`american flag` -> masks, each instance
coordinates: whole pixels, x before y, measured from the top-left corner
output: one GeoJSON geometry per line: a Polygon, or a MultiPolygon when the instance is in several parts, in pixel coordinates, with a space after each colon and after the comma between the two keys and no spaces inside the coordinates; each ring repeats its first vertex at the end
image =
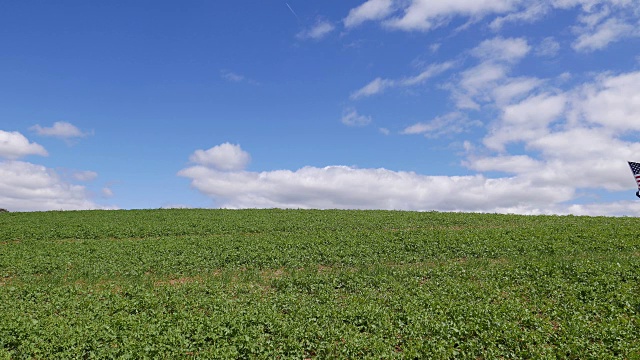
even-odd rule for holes
{"type": "Polygon", "coordinates": [[[628,162],[631,169],[633,173],[637,184],[638,184],[638,188],[640,189],[640,163],[632,162],[628,162]]]}

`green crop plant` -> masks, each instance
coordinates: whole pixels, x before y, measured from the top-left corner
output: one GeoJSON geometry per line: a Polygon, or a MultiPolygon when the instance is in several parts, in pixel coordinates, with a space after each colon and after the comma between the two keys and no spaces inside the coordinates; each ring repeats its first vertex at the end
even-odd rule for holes
{"type": "Polygon", "coordinates": [[[264,359],[387,358],[482,359],[507,358],[640,359],[640,221],[635,218],[540,216],[422,212],[312,210],[179,210],[81,211],[1,214],[0,219],[0,359],[61,358],[169,358],[264,359]]]}

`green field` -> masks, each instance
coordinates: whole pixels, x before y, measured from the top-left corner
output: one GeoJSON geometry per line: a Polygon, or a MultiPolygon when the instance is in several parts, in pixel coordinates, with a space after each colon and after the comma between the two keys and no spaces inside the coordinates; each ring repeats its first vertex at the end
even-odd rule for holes
{"type": "Polygon", "coordinates": [[[133,211],[91,211],[0,214],[0,359],[47,358],[247,358],[251,359],[398,358],[457,358],[480,359],[513,358],[640,359],[640,220],[633,218],[554,216],[529,216],[425,212],[286,210],[137,210],[133,211]]]}

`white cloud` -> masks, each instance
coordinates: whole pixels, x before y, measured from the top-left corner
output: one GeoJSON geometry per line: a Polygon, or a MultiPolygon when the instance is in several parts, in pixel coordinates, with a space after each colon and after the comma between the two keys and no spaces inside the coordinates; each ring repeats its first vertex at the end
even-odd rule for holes
{"type": "Polygon", "coordinates": [[[393,80],[377,78],[372,81],[360,89],[352,93],[350,97],[353,100],[374,95],[383,92],[387,88],[396,84],[393,80]]]}
{"type": "Polygon", "coordinates": [[[350,99],[355,100],[384,92],[387,88],[398,87],[408,87],[420,85],[427,81],[427,80],[448,70],[454,66],[454,62],[446,62],[442,63],[432,64],[426,67],[422,72],[417,75],[396,80],[389,79],[385,79],[378,77],[363,87],[351,94],[350,99]]]}
{"type": "Polygon", "coordinates": [[[29,129],[41,136],[46,136],[55,137],[63,139],[68,139],[78,137],[83,137],[88,135],[88,133],[84,133],[79,129],[75,126],[70,123],[62,121],[54,123],[52,127],[43,127],[39,125],[34,125],[29,129]]]}
{"type": "MultiPolygon", "coordinates": [[[[640,143],[622,137],[627,133],[640,131],[637,120],[640,116],[640,99],[639,94],[640,73],[635,72],[617,75],[600,75],[592,82],[564,91],[532,93],[524,99],[514,103],[497,104],[502,114],[483,139],[486,149],[498,151],[497,155],[485,154],[478,156],[478,150],[469,146],[469,158],[465,163],[469,168],[479,171],[498,171],[514,173],[516,177],[528,178],[534,187],[542,186],[605,189],[611,191],[618,191],[636,187],[625,160],[633,160],[640,152],[640,143]],[[521,143],[529,155],[511,154],[506,151],[509,143],[521,143]]],[[[577,212],[580,207],[566,210],[577,212]]]]}
{"type": "Polygon", "coordinates": [[[319,40],[323,38],[330,33],[335,30],[335,26],[329,22],[324,20],[320,20],[309,29],[304,30],[298,33],[296,36],[299,39],[308,39],[319,40]]]}
{"type": "MultiPolygon", "coordinates": [[[[468,19],[465,25],[458,27],[459,30],[464,30],[488,17],[488,26],[495,31],[499,31],[506,24],[515,24],[532,23],[545,18],[551,11],[562,11],[575,10],[577,24],[569,27],[574,29],[578,37],[573,44],[574,49],[581,51],[591,51],[604,48],[610,43],[631,36],[640,36],[639,26],[640,14],[637,0],[454,0],[442,1],[424,0],[370,0],[350,10],[349,14],[343,21],[347,28],[354,27],[366,21],[376,21],[389,29],[408,31],[428,31],[448,24],[454,19],[468,19]]],[[[546,43],[554,46],[541,53],[549,54],[556,45],[552,43],[546,43]]]]}
{"type": "Polygon", "coordinates": [[[498,106],[511,104],[513,101],[521,98],[522,96],[527,95],[533,90],[544,84],[542,80],[535,78],[522,77],[520,78],[513,78],[508,80],[492,89],[492,95],[495,101],[498,106]]]}
{"type": "Polygon", "coordinates": [[[272,207],[297,208],[384,209],[508,212],[538,212],[550,203],[557,203],[570,199],[573,193],[571,188],[540,187],[532,191],[529,181],[521,178],[488,179],[482,176],[425,176],[410,172],[399,172],[382,169],[360,169],[343,166],[330,166],[322,168],[306,167],[296,171],[282,170],[266,172],[222,172],[200,166],[195,166],[181,170],[178,175],[191,179],[193,187],[216,200],[223,207],[235,208],[272,207]]]}
{"type": "Polygon", "coordinates": [[[361,115],[357,113],[357,111],[353,108],[348,108],[343,112],[342,119],[342,123],[348,126],[365,126],[371,123],[372,120],[370,116],[361,115]]]}
{"type": "Polygon", "coordinates": [[[495,37],[495,38],[483,41],[478,46],[471,50],[471,54],[476,57],[485,61],[496,61],[512,63],[516,62],[520,60],[529,53],[530,47],[525,38],[509,38],[495,37]]]}
{"type": "Polygon", "coordinates": [[[496,81],[504,79],[506,77],[508,69],[506,66],[492,63],[484,63],[464,71],[461,74],[461,78],[460,85],[466,90],[473,95],[479,92],[480,90],[493,87],[496,81]]]}
{"type": "Polygon", "coordinates": [[[444,63],[434,64],[430,65],[423,71],[419,74],[411,77],[405,78],[399,81],[399,85],[405,87],[418,85],[423,83],[427,80],[435,76],[448,70],[454,66],[453,62],[446,62],[444,63]]]}
{"type": "Polygon", "coordinates": [[[578,204],[570,205],[566,210],[567,213],[584,216],[600,216],[604,215],[613,216],[629,216],[640,217],[640,204],[636,201],[616,201],[616,202],[592,204],[578,204]]]}
{"type": "Polygon", "coordinates": [[[25,136],[18,132],[9,132],[0,130],[0,157],[3,157],[7,159],[17,159],[29,155],[35,155],[48,156],[48,154],[44,147],[36,143],[29,142],[29,141],[25,136]]]}
{"type": "MultiPolygon", "coordinates": [[[[599,166],[606,170],[599,172],[601,177],[611,179],[611,175],[620,172],[612,170],[628,171],[626,160],[633,159],[640,151],[640,142],[625,141],[602,129],[577,127],[564,130],[550,132],[546,135],[530,141],[529,146],[533,149],[540,151],[546,159],[575,164],[577,168],[588,164],[590,171],[595,171],[599,166]]],[[[616,177],[618,181],[606,181],[596,180],[592,177],[584,180],[591,182],[591,186],[595,187],[599,184],[606,188],[624,189],[624,185],[629,183],[629,178],[625,177],[616,177]]]]}
{"type": "Polygon", "coordinates": [[[516,124],[529,127],[546,127],[552,121],[558,118],[563,112],[566,103],[566,99],[564,95],[553,95],[545,93],[532,96],[516,104],[506,106],[503,110],[502,121],[507,124],[516,124]]]}
{"type": "Polygon", "coordinates": [[[432,138],[450,134],[456,134],[468,131],[472,127],[482,125],[482,123],[478,121],[472,121],[467,118],[466,115],[458,112],[454,112],[446,115],[437,117],[430,121],[417,123],[404,129],[401,133],[409,135],[414,134],[424,134],[425,137],[432,138]]]}
{"type": "Polygon", "coordinates": [[[595,27],[597,25],[611,15],[611,7],[603,5],[603,6],[594,7],[592,5],[587,8],[584,8],[584,12],[577,17],[578,21],[584,25],[591,28],[595,27]]]}
{"type": "Polygon", "coordinates": [[[639,36],[640,34],[637,29],[637,25],[635,26],[614,18],[610,18],[600,25],[593,32],[583,32],[575,41],[572,46],[575,50],[586,52],[604,49],[608,45],[612,42],[618,41],[624,37],[633,36],[639,36]]]}
{"type": "Polygon", "coordinates": [[[238,145],[227,143],[225,143],[206,150],[196,150],[190,157],[191,162],[224,171],[235,171],[244,169],[250,161],[250,155],[246,152],[238,145]]]}
{"type": "Polygon", "coordinates": [[[499,171],[514,174],[531,173],[540,169],[544,165],[539,161],[534,159],[526,155],[507,155],[505,156],[499,156],[474,159],[472,158],[464,162],[468,167],[475,170],[483,172],[490,171],[499,171]]]}
{"type": "Polygon", "coordinates": [[[383,19],[393,11],[393,0],[369,0],[354,9],[351,9],[347,17],[343,20],[344,26],[348,28],[357,26],[366,21],[383,19]]]}
{"type": "Polygon", "coordinates": [[[480,171],[503,171],[518,174],[515,176],[529,179],[534,187],[542,186],[559,187],[569,186],[575,189],[584,188],[598,188],[613,191],[631,189],[636,186],[626,162],[627,159],[633,159],[633,153],[637,154],[640,149],[640,143],[626,142],[594,129],[573,129],[565,131],[550,132],[535,139],[527,139],[527,146],[532,150],[538,150],[541,154],[541,160],[531,158],[527,161],[523,161],[524,156],[489,156],[474,160],[474,164],[470,167],[480,171]],[[516,158],[521,162],[521,167],[517,167],[512,164],[516,158]]]}
{"type": "Polygon", "coordinates": [[[62,180],[54,171],[43,166],[19,161],[0,162],[0,207],[13,211],[73,210],[102,208],[90,200],[85,187],[68,183],[62,180]]]}
{"type": "Polygon", "coordinates": [[[201,165],[191,166],[181,170],[178,175],[190,179],[192,187],[211,198],[222,208],[308,208],[434,210],[445,211],[470,211],[533,214],[564,214],[621,215],[640,214],[640,206],[635,202],[596,203],[577,205],[570,202],[580,195],[579,189],[592,187],[613,190],[623,190],[636,187],[624,159],[629,155],[640,152],[640,143],[625,142],[595,129],[582,129],[550,131],[544,136],[529,141],[530,146],[541,151],[543,160],[527,155],[480,155],[472,144],[465,142],[465,148],[470,154],[464,164],[475,171],[499,171],[513,175],[491,178],[479,174],[464,176],[433,176],[383,169],[363,169],[346,166],[306,167],[296,170],[282,170],[255,172],[240,170],[224,171],[201,165]]]}
{"type": "MultiPolygon", "coordinates": [[[[514,79],[510,79],[508,75],[514,65],[529,53],[531,49],[526,40],[522,38],[508,38],[497,37],[483,41],[468,53],[480,60],[478,64],[463,71],[458,75],[456,80],[446,86],[451,92],[456,105],[460,110],[469,109],[479,110],[482,104],[492,101],[496,95],[505,100],[509,98],[510,93],[518,91],[517,87],[526,86],[526,84],[513,84],[514,79]],[[503,89],[500,94],[500,87],[510,84],[514,87],[503,89]]],[[[528,81],[532,87],[532,81],[528,81]]]]}
{"type": "Polygon", "coordinates": [[[528,1],[523,10],[514,12],[502,17],[498,17],[489,24],[490,28],[497,31],[501,29],[506,23],[519,23],[521,22],[530,23],[540,19],[547,14],[550,8],[548,3],[542,2],[530,1],[528,1]]]}
{"type": "Polygon", "coordinates": [[[507,76],[509,69],[506,65],[484,62],[476,66],[468,69],[460,73],[458,84],[449,85],[457,107],[460,109],[480,109],[479,101],[487,101],[487,93],[498,86],[498,82],[503,81],[507,76]]]}
{"type": "Polygon", "coordinates": [[[640,71],[637,71],[614,76],[610,75],[600,77],[594,84],[590,84],[584,87],[575,101],[577,110],[582,117],[591,124],[597,124],[619,132],[632,131],[640,131],[640,71]]]}
{"type": "Polygon", "coordinates": [[[463,211],[532,214],[583,214],[590,208],[589,215],[627,215],[631,213],[640,213],[640,208],[636,202],[616,205],[602,204],[582,205],[562,204],[575,197],[575,190],[571,185],[563,186],[536,184],[522,176],[507,177],[491,179],[479,175],[471,176],[427,176],[409,172],[399,172],[383,169],[359,169],[345,166],[307,167],[295,171],[283,170],[264,172],[222,172],[199,166],[182,169],[177,175],[191,179],[194,188],[215,200],[221,208],[264,208],[371,209],[463,211]]]}
{"type": "MultiPolygon", "coordinates": [[[[97,177],[97,173],[90,171],[77,171],[61,177],[53,170],[43,166],[16,160],[21,157],[29,155],[49,156],[47,152],[41,145],[29,142],[27,138],[18,132],[8,132],[0,130],[0,156],[9,160],[0,162],[0,207],[14,211],[74,210],[105,208],[92,202],[89,195],[84,186],[71,184],[62,178],[69,176],[74,180],[83,181],[91,181],[97,177]]],[[[64,125],[45,129],[43,135],[63,137],[72,135],[64,125]]]]}
{"type": "Polygon", "coordinates": [[[421,30],[423,31],[432,29],[448,22],[452,17],[461,16],[480,18],[490,14],[502,14],[514,10],[519,0],[453,0],[443,1],[421,0],[412,0],[409,6],[404,10],[404,14],[400,17],[390,19],[385,23],[391,27],[409,31],[412,30],[421,30]]]}

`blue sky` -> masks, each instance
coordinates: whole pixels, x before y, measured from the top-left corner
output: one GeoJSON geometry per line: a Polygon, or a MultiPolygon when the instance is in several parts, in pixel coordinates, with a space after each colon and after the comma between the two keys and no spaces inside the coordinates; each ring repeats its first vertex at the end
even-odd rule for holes
{"type": "Polygon", "coordinates": [[[243,208],[247,207],[332,208],[470,211],[532,214],[640,215],[640,204],[633,195],[637,188],[626,161],[640,161],[640,6],[639,0],[434,0],[288,1],[119,1],[3,2],[0,12],[0,207],[15,211],[114,208],[207,207],[243,208]]]}

